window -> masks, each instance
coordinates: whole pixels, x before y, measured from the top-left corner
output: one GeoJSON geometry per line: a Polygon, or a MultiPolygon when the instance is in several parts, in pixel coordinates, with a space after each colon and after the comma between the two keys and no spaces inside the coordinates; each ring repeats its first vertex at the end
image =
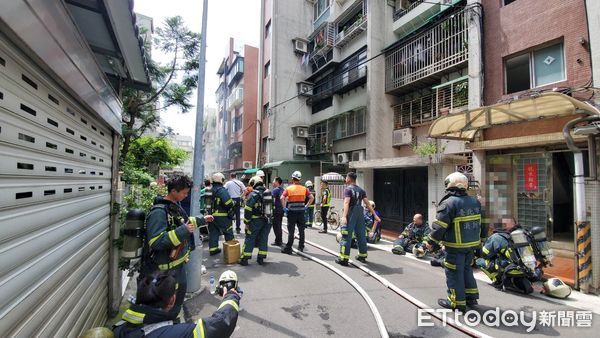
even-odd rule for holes
{"type": "Polygon", "coordinates": [[[263,106],[262,115],[262,119],[264,119],[268,118],[269,103],[268,103],[263,106]]]}
{"type": "Polygon", "coordinates": [[[331,0],[316,0],[313,6],[314,10],[314,21],[317,21],[322,14],[329,8],[331,0]]]}
{"type": "Polygon", "coordinates": [[[516,1],[517,0],[503,0],[503,5],[505,6],[510,4],[516,1]]]}
{"type": "Polygon", "coordinates": [[[330,151],[328,141],[328,135],[327,120],[316,124],[309,127],[309,131],[308,148],[310,154],[317,154],[326,153],[330,151]]]}
{"type": "Polygon", "coordinates": [[[242,127],[242,115],[239,115],[234,118],[233,128],[233,132],[235,132],[239,131],[242,127]]]}
{"type": "Polygon", "coordinates": [[[269,20],[266,25],[265,28],[265,39],[268,39],[270,37],[271,33],[271,20],[269,20]]]}
{"type": "Polygon", "coordinates": [[[266,78],[270,75],[271,69],[270,61],[268,61],[264,67],[264,78],[266,78]]]}
{"type": "Polygon", "coordinates": [[[262,137],[262,143],[261,152],[265,153],[267,150],[268,137],[264,137],[263,139],[262,137]]]}
{"type": "Polygon", "coordinates": [[[354,84],[356,85],[361,84],[356,80],[362,79],[366,80],[366,65],[367,53],[366,48],[358,53],[352,56],[346,61],[342,64],[336,76],[336,85],[337,89],[346,88],[348,89],[343,91],[344,92],[353,88],[349,85],[354,84]]]}
{"type": "Polygon", "coordinates": [[[337,119],[337,123],[335,133],[335,139],[338,139],[352,136],[364,133],[366,131],[365,124],[366,111],[363,107],[359,109],[355,110],[341,114],[337,119]]]}
{"type": "Polygon", "coordinates": [[[562,81],[566,79],[564,60],[563,43],[553,45],[535,50],[529,53],[510,58],[505,61],[506,87],[506,93],[508,94],[562,81]]]}

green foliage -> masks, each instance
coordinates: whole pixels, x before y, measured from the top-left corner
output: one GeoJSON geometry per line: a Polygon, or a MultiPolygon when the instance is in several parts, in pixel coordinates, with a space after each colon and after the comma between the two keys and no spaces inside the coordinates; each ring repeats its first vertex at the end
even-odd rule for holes
{"type": "Polygon", "coordinates": [[[131,185],[137,185],[148,186],[153,180],[154,182],[154,177],[149,173],[146,170],[137,168],[133,165],[129,163],[125,163],[121,168],[123,172],[122,180],[127,183],[131,185]]]}
{"type": "Polygon", "coordinates": [[[433,142],[421,142],[423,143],[415,144],[413,145],[412,149],[414,153],[422,157],[426,157],[429,156],[434,155],[439,152],[438,151],[437,143],[433,142]]]}
{"type": "Polygon", "coordinates": [[[131,166],[135,168],[149,172],[156,168],[168,169],[181,164],[187,159],[188,155],[183,149],[174,147],[168,139],[161,137],[143,136],[136,139],[131,143],[130,150],[125,159],[125,166],[131,166]]]}
{"type": "MultiPolygon", "coordinates": [[[[194,106],[190,101],[192,92],[197,86],[197,70],[199,66],[200,34],[188,30],[181,17],[167,18],[161,27],[156,28],[154,35],[153,47],[170,56],[170,61],[164,64],[159,63],[151,59],[147,60],[149,72],[153,88],[149,91],[143,91],[127,87],[123,88],[121,98],[123,102],[122,125],[123,140],[121,152],[121,164],[127,159],[131,144],[135,140],[143,135],[144,131],[153,130],[159,126],[160,118],[160,111],[172,107],[178,107],[183,114],[187,112],[194,106]]],[[[144,47],[149,50],[146,55],[150,55],[150,44],[147,40],[144,47]]]]}

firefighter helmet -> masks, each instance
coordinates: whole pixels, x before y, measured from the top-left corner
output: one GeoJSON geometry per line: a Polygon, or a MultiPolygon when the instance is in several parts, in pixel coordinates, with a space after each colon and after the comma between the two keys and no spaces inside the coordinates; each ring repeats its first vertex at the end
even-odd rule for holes
{"type": "Polygon", "coordinates": [[[543,283],[544,289],[544,293],[549,296],[556,298],[567,298],[571,293],[571,288],[559,279],[557,278],[551,278],[543,283]]]}
{"type": "Polygon", "coordinates": [[[265,176],[265,175],[264,171],[260,170],[259,169],[256,173],[256,176],[258,176],[262,178],[266,177],[265,176]]]}
{"type": "Polygon", "coordinates": [[[295,179],[300,180],[302,176],[301,172],[299,171],[294,171],[292,174],[292,178],[295,179]]]}
{"type": "Polygon", "coordinates": [[[446,190],[452,189],[465,190],[468,188],[469,181],[467,177],[463,174],[459,172],[455,172],[447,176],[444,183],[445,183],[446,190]]]}
{"type": "Polygon", "coordinates": [[[417,245],[419,244],[415,245],[414,246],[412,250],[413,255],[418,258],[421,258],[425,256],[425,251],[422,245],[417,245]]]}
{"type": "Polygon", "coordinates": [[[308,182],[307,180],[305,184],[306,186],[307,187],[312,187],[314,186],[312,182],[313,181],[308,180],[308,182]]]}
{"type": "Polygon", "coordinates": [[[258,176],[255,176],[251,178],[249,182],[249,186],[254,187],[259,183],[263,183],[262,178],[258,176]]]}
{"type": "Polygon", "coordinates": [[[225,181],[225,177],[222,173],[218,172],[213,174],[212,174],[211,178],[211,182],[214,183],[218,183],[223,184],[225,181]]]}
{"type": "Polygon", "coordinates": [[[224,272],[223,272],[220,277],[219,280],[219,284],[222,284],[226,282],[233,281],[237,284],[238,280],[237,274],[233,271],[232,270],[228,270],[224,272]]]}
{"type": "Polygon", "coordinates": [[[375,209],[376,205],[374,201],[373,200],[369,200],[369,202],[372,208],[375,209]]]}

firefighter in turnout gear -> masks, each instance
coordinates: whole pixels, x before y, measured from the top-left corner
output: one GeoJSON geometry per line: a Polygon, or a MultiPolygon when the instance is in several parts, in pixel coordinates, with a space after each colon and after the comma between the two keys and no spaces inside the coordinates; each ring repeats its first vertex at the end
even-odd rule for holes
{"type": "Polygon", "coordinates": [[[322,179],[321,184],[321,220],[323,225],[323,229],[318,233],[327,233],[328,218],[327,217],[330,206],[331,198],[331,193],[328,187],[328,181],[322,179]]]}
{"type": "Polygon", "coordinates": [[[314,210],[315,206],[314,202],[316,194],[316,192],[314,188],[314,183],[313,185],[312,181],[308,180],[305,184],[306,188],[308,189],[311,194],[312,198],[312,202],[309,202],[307,197],[306,202],[308,203],[308,207],[305,215],[306,223],[306,227],[311,227],[313,226],[314,216],[314,210]]]}
{"type": "Polygon", "coordinates": [[[282,205],[287,206],[288,236],[288,240],[286,246],[282,249],[282,253],[292,254],[292,247],[294,240],[296,226],[298,227],[299,235],[298,251],[304,251],[305,231],[305,213],[308,206],[313,202],[314,198],[308,189],[300,184],[301,176],[302,176],[300,171],[296,171],[292,173],[292,178],[293,184],[287,187],[282,194],[281,198],[282,205]],[[305,202],[308,198],[308,203],[305,202]]]}
{"type": "Polygon", "coordinates": [[[212,214],[214,217],[214,221],[209,226],[209,254],[212,256],[220,253],[222,251],[219,247],[219,239],[221,235],[224,235],[225,241],[234,240],[232,220],[235,216],[229,212],[234,208],[234,202],[227,190],[224,186],[225,178],[222,173],[214,173],[211,178],[214,203],[214,209],[212,214]]]}
{"type": "Polygon", "coordinates": [[[455,172],[446,177],[445,184],[447,194],[442,199],[438,206],[436,220],[432,221],[430,239],[444,245],[446,249],[446,256],[444,261],[447,289],[447,299],[439,299],[438,304],[443,307],[455,310],[466,311],[466,306],[476,306],[479,295],[476,281],[473,275],[472,265],[474,260],[474,250],[480,246],[484,233],[481,223],[482,216],[480,203],[476,198],[467,195],[468,179],[463,173],[455,172]]]}
{"type": "Polygon", "coordinates": [[[413,217],[413,222],[406,226],[404,230],[400,235],[393,245],[392,252],[395,254],[402,255],[408,252],[412,252],[415,245],[423,245],[429,238],[430,229],[427,223],[423,222],[423,216],[420,214],[415,214],[413,217]]]}
{"type": "Polygon", "coordinates": [[[192,180],[186,176],[175,176],[167,182],[168,195],[163,198],[159,198],[156,203],[150,210],[146,219],[146,235],[147,245],[144,245],[143,261],[140,278],[159,270],[171,272],[178,281],[177,300],[170,314],[171,319],[176,318],[180,311],[186,293],[187,279],[185,264],[189,259],[189,252],[195,248],[192,233],[197,226],[213,221],[213,217],[208,215],[203,218],[188,218],[185,212],[177,203],[186,198],[193,185],[192,180]]]}
{"type": "Polygon", "coordinates": [[[346,177],[346,182],[347,186],[344,192],[344,201],[343,216],[341,220],[342,227],[341,228],[342,239],[340,242],[340,255],[336,262],[341,265],[348,266],[348,261],[350,257],[351,243],[353,234],[355,234],[359,250],[359,254],[355,258],[361,262],[366,263],[367,254],[366,225],[364,210],[361,204],[362,201],[371,214],[374,215],[374,221],[381,222],[380,218],[373,209],[363,189],[356,185],[356,181],[357,175],[353,172],[349,172],[346,177]]]}
{"type": "Polygon", "coordinates": [[[486,240],[482,248],[482,257],[477,259],[477,266],[489,277],[492,282],[492,285],[497,288],[502,288],[502,274],[507,266],[511,263],[512,244],[511,231],[522,228],[512,219],[502,219],[502,228],[495,230],[493,234],[486,240]]]}
{"type": "Polygon", "coordinates": [[[136,304],[131,305],[122,316],[123,321],[116,324],[113,329],[114,337],[119,338],[157,337],[185,337],[189,338],[220,337],[230,337],[236,327],[239,309],[240,295],[236,289],[223,290],[224,295],[220,305],[212,316],[199,319],[190,323],[175,324],[168,315],[177,301],[177,281],[169,272],[158,272],[147,276],[140,280],[136,295],[136,304]]]}
{"type": "Polygon", "coordinates": [[[265,187],[260,176],[255,176],[249,181],[249,185],[253,190],[248,196],[244,210],[244,219],[246,234],[240,264],[244,266],[248,265],[248,261],[251,257],[256,242],[259,248],[257,259],[258,264],[263,265],[267,255],[268,245],[268,238],[270,230],[270,223],[264,213],[263,204],[263,194],[265,191],[265,187]]]}

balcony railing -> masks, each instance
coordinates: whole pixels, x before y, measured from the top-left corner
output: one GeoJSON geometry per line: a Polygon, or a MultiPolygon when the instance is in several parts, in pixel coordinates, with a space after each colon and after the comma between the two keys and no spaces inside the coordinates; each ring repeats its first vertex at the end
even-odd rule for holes
{"type": "Polygon", "coordinates": [[[317,102],[333,96],[334,93],[333,88],[328,88],[319,91],[314,94],[308,98],[306,104],[310,106],[317,102]]]}
{"type": "Polygon", "coordinates": [[[414,95],[406,96],[401,104],[393,106],[394,112],[394,128],[395,130],[422,124],[431,122],[444,114],[454,113],[463,109],[468,105],[468,78],[462,78],[459,80],[440,85],[432,88],[432,92],[427,94],[415,97],[414,95]]]}
{"type": "Polygon", "coordinates": [[[325,22],[316,30],[310,35],[308,40],[312,42],[313,49],[310,52],[310,58],[311,60],[317,57],[324,57],[332,49],[334,45],[335,33],[335,27],[333,23],[329,22],[325,22]]]}
{"type": "Polygon", "coordinates": [[[367,69],[366,65],[362,64],[355,68],[347,71],[336,76],[334,81],[335,93],[341,94],[346,92],[365,83],[366,83],[367,69]]]}
{"type": "Polygon", "coordinates": [[[227,111],[231,111],[236,108],[240,106],[243,102],[243,88],[241,87],[236,87],[232,92],[230,96],[228,97],[227,102],[227,111]]]}
{"type": "Polygon", "coordinates": [[[425,1],[423,0],[409,0],[410,4],[408,7],[402,8],[402,7],[398,9],[394,12],[393,18],[395,22],[412,10],[425,1]]]}
{"type": "Polygon", "coordinates": [[[366,15],[357,19],[352,25],[338,33],[335,40],[336,40],[335,45],[340,48],[344,47],[347,44],[367,29],[367,17],[366,15]]]}
{"type": "Polygon", "coordinates": [[[462,11],[451,16],[437,25],[393,49],[386,57],[386,92],[391,92],[440,72],[445,71],[461,65],[468,61],[468,23],[466,12],[462,11]]]}

